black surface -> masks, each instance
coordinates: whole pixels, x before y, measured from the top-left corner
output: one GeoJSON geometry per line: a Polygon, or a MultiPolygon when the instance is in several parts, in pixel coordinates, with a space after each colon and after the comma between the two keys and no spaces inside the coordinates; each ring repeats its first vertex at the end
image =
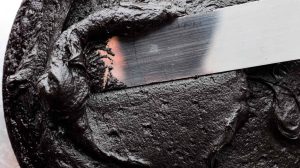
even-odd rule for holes
{"type": "Polygon", "coordinates": [[[104,73],[107,68],[95,51],[97,49],[106,50],[104,41],[110,36],[137,30],[141,31],[148,24],[163,24],[165,20],[180,15],[201,12],[211,9],[246,2],[241,0],[215,1],[174,1],[170,7],[164,3],[151,4],[154,0],[139,7],[121,4],[122,8],[118,8],[117,1],[37,1],[25,0],[19,12],[12,30],[5,60],[3,90],[5,116],[11,141],[21,167],[60,167],[64,168],[77,167],[83,168],[96,167],[240,167],[274,168],[279,167],[293,168],[299,167],[299,93],[299,66],[297,62],[293,62],[216,75],[127,89],[111,76],[104,73]],[[99,41],[91,41],[108,30],[111,34],[103,34],[99,41]],[[134,27],[128,31],[123,29],[127,27],[134,27]],[[23,18],[28,18],[29,22],[24,22],[23,18]]]}

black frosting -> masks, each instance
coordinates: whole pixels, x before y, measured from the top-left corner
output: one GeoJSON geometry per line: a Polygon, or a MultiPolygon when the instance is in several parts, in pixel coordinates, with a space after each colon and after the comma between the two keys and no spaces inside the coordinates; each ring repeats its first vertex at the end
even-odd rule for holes
{"type": "Polygon", "coordinates": [[[206,12],[214,9],[247,2],[247,0],[230,0],[226,1],[208,0],[185,1],[177,0],[171,2],[154,0],[125,2],[116,0],[62,1],[55,0],[41,1],[25,0],[22,4],[13,26],[5,58],[3,84],[3,92],[5,116],[9,134],[13,147],[21,167],[60,167],[65,168],[76,167],[81,168],[104,167],[268,167],[299,167],[299,157],[300,147],[298,143],[300,124],[299,102],[300,68],[298,61],[284,63],[164,83],[132,88],[127,88],[109,73],[104,73],[108,69],[101,58],[106,57],[98,54],[96,50],[104,50],[113,56],[106,44],[108,38],[114,35],[122,35],[137,31],[143,31],[149,26],[159,26],[171,19],[185,15],[206,12]]]}

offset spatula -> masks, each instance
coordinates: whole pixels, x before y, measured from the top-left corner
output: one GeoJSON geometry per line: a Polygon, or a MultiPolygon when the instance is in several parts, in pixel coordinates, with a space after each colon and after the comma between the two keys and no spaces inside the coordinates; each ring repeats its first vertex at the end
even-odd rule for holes
{"type": "Polygon", "coordinates": [[[252,67],[300,59],[300,0],[263,0],[258,1],[222,9],[207,14],[182,17],[177,19],[171,23],[141,35],[130,37],[114,37],[110,39],[108,45],[115,54],[112,74],[129,87],[159,82],[210,74],[252,67]]]}

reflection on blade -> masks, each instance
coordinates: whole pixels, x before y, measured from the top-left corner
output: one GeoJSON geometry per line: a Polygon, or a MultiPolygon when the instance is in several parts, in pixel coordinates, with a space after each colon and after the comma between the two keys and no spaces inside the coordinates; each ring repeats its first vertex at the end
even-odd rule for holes
{"type": "Polygon", "coordinates": [[[124,65],[125,65],[124,60],[124,56],[122,52],[119,40],[119,38],[115,36],[110,39],[108,44],[111,49],[112,47],[113,53],[116,55],[113,58],[113,68],[112,75],[116,78],[121,81],[123,81],[125,80],[125,76],[124,65]]]}
{"type": "Polygon", "coordinates": [[[196,76],[222,72],[275,63],[287,61],[295,60],[300,58],[300,0],[263,0],[255,2],[223,9],[203,15],[188,16],[180,18],[169,24],[142,35],[131,37],[114,37],[109,41],[108,45],[116,55],[114,59],[114,68],[112,72],[115,77],[126,84],[129,87],[196,76]]]}

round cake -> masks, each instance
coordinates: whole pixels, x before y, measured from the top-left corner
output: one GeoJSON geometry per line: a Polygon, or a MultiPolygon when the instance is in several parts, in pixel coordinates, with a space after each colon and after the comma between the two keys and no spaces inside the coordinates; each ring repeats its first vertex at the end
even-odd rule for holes
{"type": "Polygon", "coordinates": [[[37,168],[46,167],[52,168],[157,167],[233,168],[237,167],[250,168],[295,168],[300,166],[299,158],[300,146],[299,142],[300,128],[300,89],[300,66],[298,61],[289,62],[197,77],[135,87],[127,87],[110,71],[115,67],[109,58],[113,54],[107,44],[109,38],[116,35],[127,35],[133,32],[142,32],[151,26],[155,28],[164,25],[167,21],[187,15],[208,13],[216,9],[248,2],[248,0],[176,0],[172,1],[162,0],[136,0],[132,1],[118,0],[78,0],[50,1],[34,0],[24,0],[19,10],[12,29],[5,57],[3,83],[4,112],[9,135],[14,150],[21,167],[37,168]]]}

